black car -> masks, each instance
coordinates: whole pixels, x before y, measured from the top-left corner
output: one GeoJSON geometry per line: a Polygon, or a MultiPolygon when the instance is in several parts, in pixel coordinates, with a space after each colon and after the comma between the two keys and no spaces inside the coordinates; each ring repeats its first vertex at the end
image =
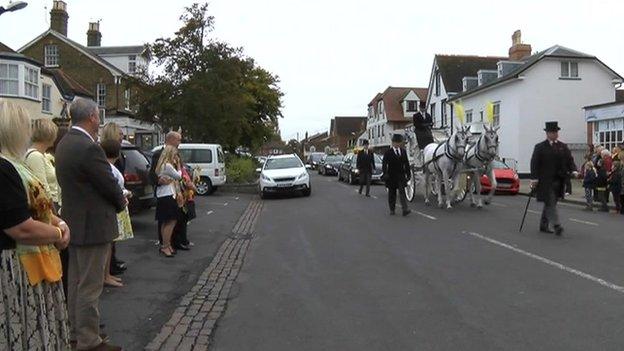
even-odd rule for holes
{"type": "MultiPolygon", "coordinates": [[[[357,184],[359,181],[359,172],[357,168],[357,155],[353,153],[348,153],[345,157],[339,168],[338,175],[338,181],[345,181],[351,184],[357,184]]],[[[372,175],[372,182],[381,181],[382,171],[382,159],[379,155],[375,154],[375,168],[372,175]]]]}
{"type": "Polygon", "coordinates": [[[341,155],[325,155],[321,161],[318,167],[318,173],[325,176],[332,175],[338,175],[338,171],[342,162],[344,157],[341,155]]]}
{"type": "Polygon", "coordinates": [[[139,148],[124,140],[122,144],[122,154],[125,161],[125,167],[124,176],[126,189],[132,192],[133,196],[129,200],[129,209],[131,213],[136,213],[155,205],[154,187],[150,184],[148,175],[150,163],[147,157],[141,152],[139,148]]]}

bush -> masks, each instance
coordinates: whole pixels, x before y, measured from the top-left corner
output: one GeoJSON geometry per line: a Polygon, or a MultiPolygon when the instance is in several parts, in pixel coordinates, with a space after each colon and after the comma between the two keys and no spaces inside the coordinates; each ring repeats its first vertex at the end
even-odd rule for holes
{"type": "Polygon", "coordinates": [[[230,183],[240,184],[241,183],[249,183],[253,182],[257,179],[257,175],[255,171],[257,167],[255,160],[251,158],[231,156],[226,159],[226,166],[227,182],[230,183]]]}

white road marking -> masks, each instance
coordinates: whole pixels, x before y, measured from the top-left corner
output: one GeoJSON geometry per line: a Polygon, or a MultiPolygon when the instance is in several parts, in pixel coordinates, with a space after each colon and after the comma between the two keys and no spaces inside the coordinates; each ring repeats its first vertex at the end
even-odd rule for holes
{"type": "Polygon", "coordinates": [[[581,220],[573,218],[569,218],[570,221],[583,224],[594,226],[599,226],[599,224],[592,222],[581,220]]]}
{"type": "Polygon", "coordinates": [[[526,251],[477,233],[464,231],[463,234],[467,234],[495,245],[504,248],[541,262],[564,271],[596,283],[603,286],[621,293],[624,293],[624,287],[610,282],[603,279],[562,264],[544,257],[526,251]]]}
{"type": "Polygon", "coordinates": [[[378,199],[378,197],[374,195],[372,195],[370,196],[374,199],[378,199]]]}
{"type": "Polygon", "coordinates": [[[210,215],[215,212],[213,211],[209,211],[205,213],[207,214],[205,215],[210,215]]]}
{"type": "Polygon", "coordinates": [[[537,211],[531,210],[529,209],[527,212],[534,214],[541,215],[541,213],[537,211]]]}
{"type": "Polygon", "coordinates": [[[431,220],[437,220],[437,218],[433,216],[417,211],[415,211],[413,212],[421,216],[422,216],[431,220]]]}

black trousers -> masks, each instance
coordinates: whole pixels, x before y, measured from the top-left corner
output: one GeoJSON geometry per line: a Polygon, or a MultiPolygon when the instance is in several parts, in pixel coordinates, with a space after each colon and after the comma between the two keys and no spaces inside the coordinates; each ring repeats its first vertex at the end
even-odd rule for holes
{"type": "Polygon", "coordinates": [[[548,196],[545,200],[541,218],[540,227],[548,227],[550,223],[556,226],[560,226],[561,224],[558,213],[557,206],[559,196],[554,189],[560,189],[560,184],[555,181],[549,191],[548,196]]]}
{"type": "Polygon", "coordinates": [[[187,236],[187,228],[188,218],[185,212],[180,209],[180,213],[175,227],[174,227],[172,239],[172,243],[175,247],[179,245],[188,245],[189,243],[187,236]]]}
{"type": "Polygon", "coordinates": [[[359,177],[360,186],[359,191],[360,195],[362,192],[365,185],[366,187],[366,195],[370,195],[370,189],[372,178],[372,174],[368,172],[360,172],[359,177]]]}
{"type": "Polygon", "coordinates": [[[399,196],[401,204],[403,211],[407,211],[408,209],[407,198],[405,192],[405,186],[401,186],[397,187],[388,186],[388,199],[389,207],[391,211],[395,211],[397,194],[397,190],[399,192],[399,196]]]}

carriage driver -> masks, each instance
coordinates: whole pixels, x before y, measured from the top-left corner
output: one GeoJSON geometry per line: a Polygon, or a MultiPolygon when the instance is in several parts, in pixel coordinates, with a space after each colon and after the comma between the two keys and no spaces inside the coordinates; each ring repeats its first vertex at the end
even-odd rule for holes
{"type": "Polygon", "coordinates": [[[420,101],[419,106],[419,111],[413,115],[413,121],[415,134],[417,141],[418,146],[420,150],[418,158],[421,162],[421,164],[424,163],[423,156],[423,151],[426,146],[434,142],[432,133],[431,128],[433,124],[432,116],[426,111],[426,101],[420,101]]]}

